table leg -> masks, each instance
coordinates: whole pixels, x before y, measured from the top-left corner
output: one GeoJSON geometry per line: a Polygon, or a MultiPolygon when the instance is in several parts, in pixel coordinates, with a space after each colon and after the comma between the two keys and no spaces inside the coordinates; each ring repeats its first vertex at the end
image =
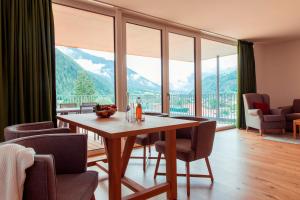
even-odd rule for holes
{"type": "Polygon", "coordinates": [[[296,139],[297,126],[295,121],[293,121],[293,138],[296,139]]]}
{"type": "Polygon", "coordinates": [[[120,138],[112,139],[107,139],[106,137],[105,141],[106,151],[108,161],[109,171],[109,200],[121,200],[121,140],[120,138]]]}
{"type": "Polygon", "coordinates": [[[130,136],[128,137],[127,138],[125,143],[124,150],[122,156],[122,164],[121,177],[124,177],[126,171],[130,156],[134,146],[136,138],[136,136],[130,136]]]}
{"type": "Polygon", "coordinates": [[[170,190],[167,194],[167,196],[168,200],[173,200],[177,199],[177,179],[176,160],[176,146],[173,144],[176,144],[176,130],[170,130],[172,131],[167,131],[165,135],[166,137],[166,148],[165,152],[166,160],[166,177],[167,181],[170,185],[170,190]]]}
{"type": "Polygon", "coordinates": [[[77,126],[73,125],[74,124],[69,123],[69,127],[71,131],[71,133],[77,133],[77,126]]]}

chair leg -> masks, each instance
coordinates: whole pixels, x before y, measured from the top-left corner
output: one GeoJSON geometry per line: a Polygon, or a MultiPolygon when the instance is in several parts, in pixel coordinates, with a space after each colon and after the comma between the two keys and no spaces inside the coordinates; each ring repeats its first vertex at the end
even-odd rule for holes
{"type": "Polygon", "coordinates": [[[246,133],[248,133],[249,129],[248,125],[246,128],[246,133]]]}
{"type": "Polygon", "coordinates": [[[149,158],[151,155],[151,145],[148,146],[149,158]]]}
{"type": "Polygon", "coordinates": [[[154,175],[154,179],[156,179],[158,171],[161,158],[161,155],[163,154],[159,153],[158,152],[158,156],[155,169],[154,175]]]}
{"type": "Polygon", "coordinates": [[[206,157],[205,160],[208,170],[210,178],[212,183],[214,182],[214,179],[210,164],[208,157],[206,157]]]}
{"type": "Polygon", "coordinates": [[[143,149],[143,170],[145,173],[146,169],[146,146],[144,146],[143,149]]]}
{"type": "Polygon", "coordinates": [[[259,130],[260,136],[263,136],[263,130],[261,129],[259,130]]]}
{"type": "Polygon", "coordinates": [[[186,162],[186,175],[187,189],[186,187],[187,191],[186,190],[187,194],[188,198],[190,195],[190,166],[189,162],[186,162]]]}

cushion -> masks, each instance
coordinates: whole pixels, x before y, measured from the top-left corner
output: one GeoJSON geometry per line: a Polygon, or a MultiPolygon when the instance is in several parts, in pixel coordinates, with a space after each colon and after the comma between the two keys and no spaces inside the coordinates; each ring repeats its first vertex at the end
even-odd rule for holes
{"type": "MultiPolygon", "coordinates": [[[[192,150],[191,145],[191,140],[189,139],[176,139],[176,155],[177,159],[179,159],[185,161],[193,161],[195,157],[195,152],[192,150]]],[[[161,153],[165,153],[165,145],[166,145],[165,141],[158,141],[156,142],[155,143],[155,147],[157,151],[161,153]]]]}
{"type": "Polygon", "coordinates": [[[300,119],[300,113],[289,113],[291,114],[286,114],[286,117],[287,121],[292,121],[298,119],[300,119]]]}
{"type": "Polygon", "coordinates": [[[264,113],[262,114],[266,115],[270,114],[270,106],[267,104],[265,103],[255,102],[254,101],[253,106],[255,109],[259,109],[264,113]]]}
{"type": "Polygon", "coordinates": [[[264,115],[263,118],[264,121],[269,122],[273,122],[284,121],[285,120],[283,116],[281,115],[264,115]]]}
{"type": "Polygon", "coordinates": [[[293,112],[296,113],[300,113],[300,99],[295,99],[293,102],[293,112]]]}
{"type": "Polygon", "coordinates": [[[89,200],[93,197],[94,193],[95,190],[98,184],[98,173],[94,171],[86,171],[88,172],[77,174],[71,174],[57,175],[57,199],[60,200],[89,200]]]}

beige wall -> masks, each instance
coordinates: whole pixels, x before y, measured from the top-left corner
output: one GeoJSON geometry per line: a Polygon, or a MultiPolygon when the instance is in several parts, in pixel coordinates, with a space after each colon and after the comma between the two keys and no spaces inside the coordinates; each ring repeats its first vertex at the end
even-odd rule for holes
{"type": "Polygon", "coordinates": [[[300,98],[300,40],[296,40],[298,41],[293,41],[281,43],[267,44],[256,44],[254,47],[256,65],[257,87],[259,93],[266,93],[270,95],[271,99],[271,106],[274,107],[287,105],[291,104],[294,98],[300,98]]]}

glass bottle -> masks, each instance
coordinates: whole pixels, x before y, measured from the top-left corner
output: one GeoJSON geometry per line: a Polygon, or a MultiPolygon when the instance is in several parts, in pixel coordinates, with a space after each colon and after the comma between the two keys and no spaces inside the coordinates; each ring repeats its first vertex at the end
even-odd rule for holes
{"type": "Polygon", "coordinates": [[[141,121],[142,119],[142,104],[141,106],[142,101],[141,103],[141,99],[139,96],[136,101],[137,104],[136,109],[136,119],[137,121],[141,121]]]}

